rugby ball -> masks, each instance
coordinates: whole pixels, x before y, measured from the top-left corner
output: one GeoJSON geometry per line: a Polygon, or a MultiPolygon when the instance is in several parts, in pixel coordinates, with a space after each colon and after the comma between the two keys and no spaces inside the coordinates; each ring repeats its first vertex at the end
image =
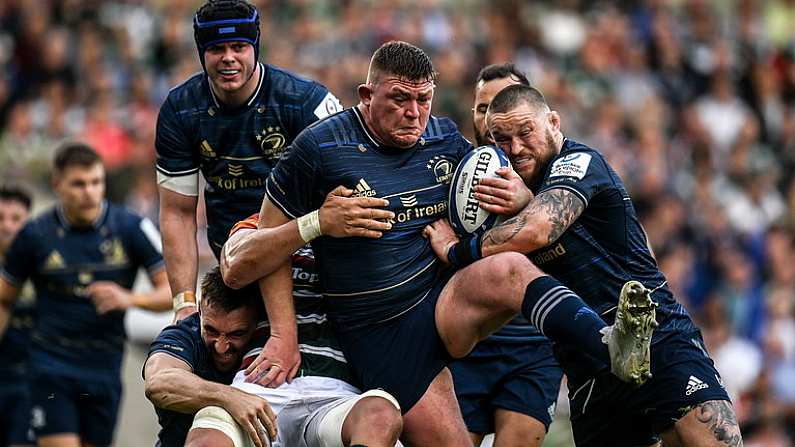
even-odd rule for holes
{"type": "Polygon", "coordinates": [[[453,176],[449,193],[449,220],[454,230],[460,235],[466,235],[485,231],[494,226],[499,216],[488,212],[479,207],[479,202],[474,196],[474,187],[483,179],[489,177],[498,177],[496,173],[497,169],[510,166],[509,160],[502,150],[494,146],[481,146],[467,153],[461,160],[453,176]]]}

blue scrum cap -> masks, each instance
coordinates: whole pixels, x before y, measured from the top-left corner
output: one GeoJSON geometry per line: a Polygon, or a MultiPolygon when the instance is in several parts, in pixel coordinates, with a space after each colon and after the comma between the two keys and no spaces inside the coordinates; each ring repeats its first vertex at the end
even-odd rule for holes
{"type": "Polygon", "coordinates": [[[253,46],[255,54],[255,60],[258,60],[260,36],[259,21],[259,15],[257,10],[254,6],[243,0],[217,0],[206,3],[197,11],[193,18],[194,36],[201,64],[204,69],[204,51],[209,47],[215,44],[232,41],[241,41],[249,43],[253,46]]]}

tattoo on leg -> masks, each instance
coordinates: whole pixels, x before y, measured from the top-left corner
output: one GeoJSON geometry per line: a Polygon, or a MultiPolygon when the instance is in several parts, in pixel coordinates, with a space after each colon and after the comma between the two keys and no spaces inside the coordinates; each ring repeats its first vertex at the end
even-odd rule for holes
{"type": "Polygon", "coordinates": [[[700,422],[707,425],[710,432],[712,432],[716,440],[732,447],[741,447],[743,443],[737,420],[732,407],[729,402],[721,400],[703,402],[694,408],[696,419],[700,422]]]}

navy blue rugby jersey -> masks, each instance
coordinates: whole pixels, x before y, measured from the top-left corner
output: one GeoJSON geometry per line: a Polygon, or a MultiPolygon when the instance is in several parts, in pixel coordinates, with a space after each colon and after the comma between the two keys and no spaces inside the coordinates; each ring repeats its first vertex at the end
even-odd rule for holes
{"type": "MultiPolygon", "coordinates": [[[[663,284],[665,279],[648,247],[647,239],[630,198],[622,181],[599,152],[585,145],[566,139],[559,155],[551,160],[537,193],[557,188],[566,189],[581,199],[585,205],[585,209],[576,221],[551,245],[530,253],[528,257],[544,271],[559,280],[576,293],[610,325],[613,321],[620,291],[627,280],[637,280],[651,290],[663,284]]],[[[684,307],[675,300],[669,288],[664,286],[653,292],[652,297],[659,305],[657,311],[660,327],[654,331],[653,344],[674,331],[694,327],[684,307]]]]}
{"type": "Polygon", "coordinates": [[[92,226],[78,228],[70,225],[58,206],[27,223],[14,240],[7,254],[8,261],[1,272],[6,280],[18,286],[31,279],[35,290],[37,302],[37,320],[32,336],[31,369],[63,376],[84,377],[118,373],[121,363],[125,334],[123,312],[112,312],[99,316],[87,292],[87,286],[96,281],[112,281],[127,289],[131,289],[139,267],[146,268],[151,274],[163,268],[159,233],[151,222],[115,205],[104,204],[102,212],[92,226]]]}
{"type": "Polygon", "coordinates": [[[261,74],[256,91],[245,105],[231,109],[225,107],[215,98],[205,73],[198,73],[171,91],[161,107],[157,125],[156,142],[158,179],[160,183],[169,179],[194,175],[201,171],[206,181],[205,195],[209,243],[217,254],[234,224],[260,209],[267,177],[284,150],[307,125],[342,109],[336,97],[320,84],[271,65],[261,64],[261,74]]]}
{"type": "MultiPolygon", "coordinates": [[[[199,313],[195,313],[173,325],[164,328],[150,346],[148,357],[158,352],[163,352],[185,362],[197,376],[205,380],[230,385],[237,371],[233,369],[230,373],[222,373],[214,367],[210,353],[201,338],[199,313]]],[[[158,435],[158,445],[165,447],[172,447],[183,446],[195,414],[186,414],[155,407],[161,429],[158,435]]]]}
{"type": "Polygon", "coordinates": [[[267,184],[267,193],[271,201],[289,217],[296,218],[318,208],[328,192],[340,185],[353,189],[356,195],[383,198],[389,201],[388,209],[396,213],[392,229],[378,239],[321,237],[312,242],[324,295],[328,298],[329,316],[335,321],[350,327],[381,321],[397,315],[423,299],[437,279],[440,267],[428,241],[421,235],[424,227],[447,214],[447,196],[453,172],[463,154],[473,148],[449,119],[431,117],[422,136],[412,149],[398,149],[380,145],[365,126],[361,113],[354,107],[309,127],[294,142],[271,174],[267,184]]]}
{"type": "Polygon", "coordinates": [[[0,384],[0,388],[9,385],[21,384],[20,380],[29,380],[29,354],[32,330],[34,326],[36,310],[35,294],[30,283],[26,282],[22,289],[15,305],[12,311],[6,331],[0,344],[0,384]]]}

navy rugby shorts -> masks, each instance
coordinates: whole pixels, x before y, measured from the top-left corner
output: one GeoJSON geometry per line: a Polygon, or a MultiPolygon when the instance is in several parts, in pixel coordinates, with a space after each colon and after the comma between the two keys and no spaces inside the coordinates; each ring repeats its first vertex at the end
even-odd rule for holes
{"type": "Polygon", "coordinates": [[[385,321],[354,329],[335,326],[336,332],[348,362],[361,389],[384,389],[397,399],[403,413],[408,412],[421,398],[432,381],[452,359],[438,333],[435,323],[435,307],[442,289],[453,274],[449,274],[440,278],[424,299],[402,314],[385,321]]]}
{"type": "Polygon", "coordinates": [[[651,356],[652,378],[641,386],[636,388],[621,381],[607,371],[584,383],[569,383],[569,393],[572,424],[575,442],[578,447],[651,445],[659,440],[659,434],[670,427],[697,405],[706,401],[719,400],[730,401],[720,376],[704,347],[700,331],[676,332],[652,346],[651,356]]]}
{"type": "Polygon", "coordinates": [[[110,375],[105,379],[84,379],[40,373],[34,379],[32,391],[32,403],[33,407],[31,423],[38,437],[62,433],[73,433],[78,435],[83,443],[93,444],[98,447],[111,445],[118,414],[122,388],[118,375],[110,375]]]}
{"type": "Polygon", "coordinates": [[[488,339],[479,343],[467,357],[450,363],[457,396],[464,420],[470,433],[495,433],[494,411],[499,408],[527,415],[542,422],[547,430],[553,418],[562,376],[562,370],[554,357],[551,341],[538,341],[526,345],[500,342],[488,339]]]}
{"type": "Polygon", "coordinates": [[[30,390],[27,383],[23,381],[19,381],[15,383],[4,383],[0,384],[0,428],[0,446],[13,445],[35,445],[36,443],[30,423],[31,417],[31,399],[30,390]]]}

